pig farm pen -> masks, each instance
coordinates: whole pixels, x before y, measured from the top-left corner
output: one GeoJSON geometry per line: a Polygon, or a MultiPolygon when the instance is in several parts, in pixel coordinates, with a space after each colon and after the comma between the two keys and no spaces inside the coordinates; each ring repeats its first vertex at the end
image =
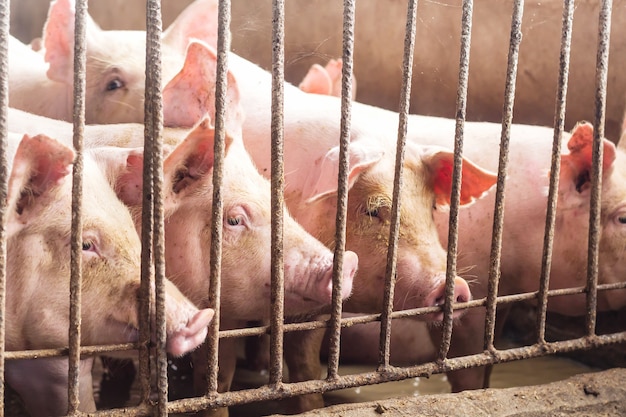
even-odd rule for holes
{"type": "MultiPolygon", "coordinates": [[[[271,319],[269,325],[230,330],[219,330],[219,320],[213,320],[207,339],[209,346],[208,392],[204,396],[169,400],[167,364],[163,331],[154,351],[146,336],[149,320],[144,313],[141,343],[121,346],[80,346],[79,310],[72,309],[69,346],[51,350],[8,352],[0,342],[0,368],[4,371],[4,361],[65,355],[70,357],[69,415],[79,415],[77,371],[80,355],[96,355],[118,350],[139,350],[138,379],[141,393],[135,404],[120,408],[98,411],[97,415],[167,415],[281,399],[303,395],[442,374],[446,372],[558,354],[601,356],[599,349],[623,346],[626,339],[624,311],[600,313],[596,308],[598,292],[626,289],[626,280],[612,284],[597,284],[601,217],[601,173],[608,59],[612,1],[599,1],[597,66],[596,83],[592,184],[587,283],[584,287],[548,289],[549,273],[542,273],[540,291],[497,296],[508,154],[508,141],[513,115],[517,62],[524,6],[523,0],[513,1],[499,171],[496,193],[489,292],[489,296],[464,303],[453,303],[457,253],[456,236],[460,194],[460,171],[470,55],[473,1],[462,1],[463,14],[456,119],[455,153],[445,303],[439,307],[394,311],[392,306],[396,266],[396,245],[389,245],[384,307],[381,313],[342,318],[340,279],[345,240],[347,194],[347,147],[349,136],[352,59],[356,1],[344,0],[341,146],[335,250],[333,304],[329,319],[284,324],[283,293],[281,210],[273,212],[272,256],[273,264],[271,319]],[[256,337],[269,334],[271,355],[267,382],[258,387],[218,394],[218,339],[256,337]],[[442,337],[435,360],[408,366],[393,366],[390,362],[391,321],[397,319],[423,315],[443,310],[442,337]],[[289,383],[283,373],[283,351],[285,333],[328,328],[330,333],[326,376],[322,379],[289,383]],[[339,372],[342,328],[377,321],[381,323],[378,367],[373,371],[343,376],[339,372]],[[464,357],[447,357],[454,329],[453,310],[486,309],[484,352],[464,357]],[[516,340],[522,345],[503,349],[495,346],[497,306],[530,301],[534,306],[520,307],[512,326],[525,336],[516,340]],[[549,298],[585,293],[588,308],[578,319],[552,315],[547,310],[549,298]],[[563,328],[575,330],[555,333],[563,328]]],[[[400,399],[368,405],[335,406],[331,409],[313,411],[306,415],[407,415],[512,415],[545,415],[559,409],[562,413],[581,411],[590,414],[623,415],[626,393],[622,390],[626,376],[618,370],[574,380],[569,402],[560,403],[542,394],[543,387],[468,392],[438,396],[400,399]],[[608,401],[608,406],[574,400],[577,389],[584,397],[608,401]],[[529,398],[545,407],[531,405],[529,398]],[[470,408],[479,402],[483,408],[470,408]],[[502,409],[508,403],[513,411],[502,409]]],[[[152,70],[146,71],[146,148],[154,157],[145,159],[145,173],[158,172],[160,165],[162,117],[159,68],[160,64],[161,5],[159,0],[150,0],[147,7],[147,66],[152,70]]],[[[558,156],[564,127],[570,44],[575,4],[573,0],[564,0],[559,82],[554,123],[554,154],[558,156]]],[[[419,16],[417,0],[408,1],[402,87],[397,136],[399,151],[404,147],[412,75],[413,51],[419,16]]],[[[216,137],[224,138],[224,109],[231,1],[219,1],[218,74],[216,88],[216,137]]],[[[152,188],[144,191],[144,201],[154,202],[144,207],[143,241],[149,248],[153,242],[162,242],[160,182],[158,175],[151,179],[152,188]]],[[[222,216],[220,192],[215,193],[212,226],[214,247],[212,255],[211,307],[220,310],[220,247],[222,216]]],[[[273,82],[279,87],[284,79],[284,1],[273,1],[273,82]]],[[[551,173],[542,271],[550,271],[558,181],[558,163],[554,162],[551,173]]],[[[8,28],[8,0],[1,0],[0,28],[3,82],[0,86],[3,111],[7,109],[8,28]]],[[[282,155],[282,88],[273,88],[272,150],[282,155]]],[[[76,1],[76,68],[84,68],[84,38],[80,36],[87,2],[76,1]]],[[[156,245],[152,257],[156,268],[141,278],[155,280],[157,294],[163,291],[163,254],[156,245]]],[[[398,242],[401,181],[396,179],[389,242],[398,242]]],[[[282,201],[282,160],[272,158],[272,195],[279,207],[282,201]]],[[[222,180],[220,170],[223,147],[216,141],[214,185],[218,191],[222,180]]],[[[6,276],[6,250],[3,227],[0,285],[3,289],[6,276]]],[[[82,95],[85,73],[79,69],[75,74],[77,98],[82,95]]],[[[0,181],[3,220],[7,195],[7,177],[0,181]]],[[[401,177],[403,152],[398,151],[395,176],[401,177]]],[[[623,349],[620,362],[593,363],[599,367],[623,366],[623,349]]],[[[156,298],[157,317],[164,317],[163,299],[156,298]]],[[[3,139],[7,137],[6,113],[0,119],[3,139]]],[[[72,269],[72,283],[80,282],[80,268],[72,269]]],[[[565,388],[556,384],[545,389],[554,394],[565,388]]],[[[75,115],[80,115],[82,101],[76,100],[75,115]]],[[[74,121],[80,138],[81,116],[74,121]]],[[[71,300],[81,299],[73,291],[80,285],[73,285],[71,300]]],[[[6,399],[3,383],[0,398],[6,399]]],[[[4,313],[0,333],[4,336],[4,313]]],[[[0,300],[4,307],[4,291],[0,300]]]]}

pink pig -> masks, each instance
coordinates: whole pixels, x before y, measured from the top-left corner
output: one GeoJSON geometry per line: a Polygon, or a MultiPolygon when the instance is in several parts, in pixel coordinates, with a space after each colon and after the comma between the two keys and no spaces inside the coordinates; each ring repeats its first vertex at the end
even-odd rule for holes
{"type": "MultiPolygon", "coordinates": [[[[71,173],[74,151],[45,135],[23,136],[9,134],[9,152],[12,168],[9,183],[7,227],[7,253],[6,350],[44,349],[67,346],[69,319],[69,250],[71,189],[71,173]]],[[[83,255],[81,344],[89,345],[135,342],[138,337],[138,298],[140,267],[140,244],[128,211],[116,197],[90,153],[86,151],[84,162],[84,197],[83,255]]],[[[6,380],[22,397],[32,416],[63,415],[67,412],[67,358],[56,358],[6,361],[6,380]]],[[[181,355],[194,349],[204,341],[207,326],[213,316],[213,311],[209,309],[199,311],[170,282],[166,282],[167,349],[173,355],[181,355]]],[[[91,375],[92,357],[81,360],[80,393],[81,411],[95,411],[92,393],[91,375]]]]}
{"type": "MultiPolygon", "coordinates": [[[[285,85],[285,199],[290,211],[301,225],[321,241],[331,243],[334,237],[338,164],[339,102],[336,98],[304,93],[291,85],[285,85]]],[[[376,312],[381,310],[388,238],[395,155],[394,145],[387,142],[388,134],[373,134],[368,125],[373,121],[355,117],[352,126],[352,138],[349,148],[350,167],[346,247],[360,255],[360,271],[351,296],[344,304],[346,310],[356,312],[376,312]]],[[[398,275],[394,304],[395,309],[440,305],[443,301],[446,254],[440,244],[431,211],[434,204],[442,207],[449,204],[451,182],[452,152],[445,148],[419,145],[411,143],[407,145],[404,179],[403,204],[398,259],[398,275]]],[[[209,108],[214,100],[214,70],[216,58],[211,49],[201,42],[191,42],[184,67],[163,92],[165,118],[171,122],[177,120],[186,125],[209,108]]],[[[228,64],[241,85],[242,99],[246,115],[243,127],[244,142],[260,172],[268,176],[270,171],[269,134],[270,83],[268,73],[231,53],[228,64]]],[[[467,205],[484,195],[495,183],[495,176],[465,159],[463,171],[462,204],[467,205]]],[[[317,378],[319,374],[319,340],[315,340],[317,350],[309,348],[295,356],[286,351],[286,358],[292,381],[317,378]]],[[[470,301],[471,295],[467,282],[458,276],[455,282],[455,300],[459,302],[470,301]]],[[[321,399],[311,399],[295,406],[293,411],[321,406],[321,399]]],[[[441,320],[441,314],[436,314],[426,319],[441,320]]]]}
{"type": "MultiPolygon", "coordinates": [[[[224,204],[224,234],[222,259],[221,324],[223,328],[239,326],[242,321],[268,319],[270,284],[270,183],[258,173],[243,146],[241,139],[241,113],[236,81],[232,77],[229,84],[230,102],[223,190],[224,204]]],[[[210,235],[207,231],[210,222],[212,206],[213,127],[206,118],[191,130],[165,129],[166,142],[176,146],[165,161],[166,272],[189,298],[200,307],[208,304],[210,235]]],[[[332,253],[302,229],[284,210],[285,312],[287,316],[305,314],[331,302],[332,253]]],[[[140,150],[129,152],[123,148],[99,149],[98,157],[101,164],[109,168],[106,173],[123,201],[138,214],[141,201],[142,155],[140,150]]],[[[143,126],[135,124],[93,125],[85,127],[85,139],[88,146],[104,144],[123,146],[139,146],[143,141],[143,126]]],[[[28,114],[14,109],[9,109],[9,126],[11,130],[28,131],[45,127],[67,140],[71,139],[71,124],[28,114]]],[[[224,381],[231,381],[234,369],[235,349],[228,346],[234,339],[227,339],[220,344],[220,372],[224,381]]],[[[358,260],[354,252],[346,251],[344,255],[342,297],[350,295],[358,260]]],[[[207,368],[201,362],[207,355],[198,354],[196,370],[201,373],[207,368]]]]}
{"type": "MultiPolygon", "coordinates": [[[[548,174],[550,170],[553,128],[522,125],[512,125],[510,142],[510,157],[505,205],[501,273],[499,288],[501,295],[537,291],[540,273],[547,202],[548,174]]],[[[587,240],[589,213],[591,154],[593,132],[590,123],[579,123],[570,134],[565,133],[563,137],[556,224],[550,284],[550,288],[580,287],[586,285],[587,240]]],[[[626,173],[619,162],[624,156],[622,140],[618,149],[608,140],[603,139],[604,154],[603,171],[602,222],[600,255],[599,284],[622,282],[626,268],[621,265],[625,216],[624,202],[626,173]]],[[[478,297],[486,296],[490,260],[491,242],[483,237],[490,235],[493,223],[494,194],[460,213],[459,222],[459,268],[471,268],[471,275],[478,277],[478,283],[473,292],[478,297]]],[[[469,122],[465,124],[465,154],[488,168],[496,170],[498,164],[501,124],[469,122]]],[[[452,146],[456,124],[453,120],[412,115],[409,122],[408,137],[413,143],[452,146]]],[[[473,310],[459,320],[464,324],[453,332],[452,354],[462,355],[481,352],[483,339],[475,336],[483,333],[484,310],[473,310]]],[[[586,312],[585,295],[552,297],[548,304],[549,310],[568,315],[582,315],[586,312]]],[[[480,370],[472,369],[449,376],[454,391],[481,387],[483,378],[480,370]]],[[[626,290],[598,292],[598,310],[621,309],[626,303],[626,290]]],[[[355,103],[355,111],[389,126],[396,119],[393,113],[355,103]]],[[[443,245],[447,244],[448,230],[448,213],[435,211],[435,217],[443,245]]],[[[312,83],[326,84],[319,79],[308,76],[308,86],[312,83]]]]}
{"type": "MultiPolygon", "coordinates": [[[[51,2],[43,36],[43,49],[39,54],[14,38],[10,38],[9,59],[10,106],[19,109],[51,118],[71,121],[73,113],[74,0],[55,0],[51,2]]],[[[87,31],[86,44],[87,54],[85,112],[86,124],[106,123],[143,122],[144,103],[146,31],[104,31],[87,15],[87,31]]],[[[185,47],[191,38],[215,39],[216,34],[211,32],[211,28],[204,24],[206,17],[215,13],[207,3],[200,2],[187,8],[163,34],[163,78],[164,82],[172,77],[180,68],[185,47]]]]}

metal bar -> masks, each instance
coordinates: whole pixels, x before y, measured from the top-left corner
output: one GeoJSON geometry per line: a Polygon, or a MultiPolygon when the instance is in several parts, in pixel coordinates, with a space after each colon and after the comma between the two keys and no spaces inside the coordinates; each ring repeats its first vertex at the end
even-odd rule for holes
{"type": "Polygon", "coordinates": [[[72,220],[71,224],[70,293],[69,355],[68,384],[68,413],[73,415],[79,408],[79,394],[81,319],[82,250],[82,231],[83,223],[82,219],[83,169],[83,139],[85,120],[86,55],[86,43],[85,39],[87,6],[87,0],[80,0],[76,2],[75,21],[73,93],[74,97],[73,112],[73,143],[76,155],[73,165],[72,176],[72,220]]]}
{"type": "MultiPolygon", "coordinates": [[[[163,111],[161,89],[161,40],[162,28],[160,4],[160,0],[149,0],[147,4],[146,19],[146,90],[151,102],[145,107],[146,128],[150,139],[152,167],[153,217],[153,234],[155,297],[155,333],[157,387],[157,403],[155,409],[155,414],[161,416],[167,415],[168,384],[167,375],[168,366],[166,352],[165,293],[165,252],[164,229],[163,186],[163,160],[162,151],[163,111]]],[[[149,374],[141,376],[149,379],[149,374]]]]}
{"type": "MultiPolygon", "coordinates": [[[[0,375],[4,375],[5,363],[6,304],[7,270],[7,231],[5,226],[7,221],[8,181],[10,174],[8,170],[9,163],[8,158],[8,122],[7,118],[9,65],[8,56],[9,28],[9,0],[0,0],[0,375]]],[[[5,388],[4,378],[0,378],[0,417],[4,417],[4,410],[5,388]]]]}
{"type": "Polygon", "coordinates": [[[393,310],[394,288],[396,280],[397,250],[400,221],[402,180],[409,107],[415,41],[417,6],[417,0],[408,1],[403,63],[403,73],[402,86],[399,107],[399,118],[396,151],[393,197],[391,212],[391,217],[384,292],[383,307],[381,317],[381,326],[379,352],[379,370],[383,370],[389,367],[391,320],[391,314],[393,310]]]}
{"type": "Polygon", "coordinates": [[[340,351],[340,342],[342,303],[342,290],[343,260],[345,251],[346,235],[346,222],[348,199],[349,149],[351,122],[352,80],[354,39],[355,11],[356,4],[354,0],[344,0],[343,25],[342,84],[340,134],[339,141],[340,145],[337,200],[336,226],[333,268],[333,283],[331,315],[329,324],[331,329],[329,343],[328,370],[327,379],[338,379],[338,374],[340,351]]]}
{"type": "Polygon", "coordinates": [[[596,85],[594,129],[592,154],[591,185],[588,251],[587,280],[587,331],[589,335],[595,334],[596,318],[598,275],[598,263],[600,239],[599,231],[601,230],[601,200],[603,157],[603,141],[605,126],[606,97],[611,17],[612,0],[604,0],[600,9],[599,18],[598,46],[596,68],[596,85]]]}
{"type": "Polygon", "coordinates": [[[173,401],[168,404],[168,412],[172,413],[197,411],[211,407],[221,407],[263,400],[275,400],[297,395],[335,390],[394,381],[417,377],[426,377],[436,373],[440,373],[496,363],[502,363],[527,358],[546,356],[557,351],[564,352],[585,349],[590,349],[616,343],[622,343],[626,341],[626,331],[612,335],[598,336],[590,336],[572,340],[540,344],[502,351],[483,353],[462,357],[447,359],[443,364],[432,362],[416,366],[404,368],[390,367],[384,371],[380,371],[342,376],[334,380],[316,380],[283,385],[279,390],[266,386],[260,388],[220,394],[214,401],[206,398],[196,398],[173,401]]]}
{"type": "Polygon", "coordinates": [[[223,200],[221,190],[221,185],[223,181],[225,146],[225,122],[227,83],[228,52],[230,48],[230,0],[220,0],[218,10],[218,27],[215,105],[216,109],[215,124],[213,182],[210,265],[210,278],[209,295],[210,305],[215,311],[215,315],[210,325],[207,340],[209,349],[208,358],[208,395],[214,395],[218,391],[218,337],[220,321],[221,271],[222,239],[223,209],[223,200]]]}
{"type": "Polygon", "coordinates": [[[545,342],[545,324],[547,312],[548,293],[555,225],[560,169],[562,135],[564,128],[569,68],[574,6],[574,0],[564,0],[562,23],[562,29],[558,84],[556,98],[556,104],[554,126],[554,136],[551,165],[545,230],[538,300],[537,318],[538,342],[545,342]]]}
{"type": "MultiPolygon", "coordinates": [[[[141,281],[139,293],[139,370],[140,398],[141,404],[150,404],[149,400],[151,388],[150,377],[150,353],[149,348],[152,331],[151,327],[152,287],[151,283],[154,275],[153,257],[154,241],[154,190],[153,181],[155,169],[154,152],[155,131],[154,105],[155,101],[150,59],[148,48],[153,39],[147,30],[146,35],[146,56],[144,118],[144,157],[142,179],[143,184],[142,195],[142,203],[141,238],[142,245],[141,260],[141,281]]],[[[146,2],[146,28],[152,26],[150,15],[151,4],[146,2]]]]}
{"type": "Polygon", "coordinates": [[[449,351],[453,325],[453,317],[454,287],[457,268],[458,234],[458,213],[460,204],[461,181],[463,160],[462,156],[464,127],[466,115],[470,52],[473,5],[473,0],[465,0],[463,3],[459,76],[457,93],[454,162],[452,180],[448,241],[446,277],[446,297],[444,305],[443,336],[439,349],[438,360],[444,361],[449,351]]]}
{"type": "Polygon", "coordinates": [[[518,0],[514,4],[512,18],[509,51],[503,113],[502,127],[496,196],[494,212],[493,230],[490,263],[487,303],[487,312],[485,320],[485,349],[495,349],[493,345],[495,334],[495,328],[498,286],[500,275],[502,236],[504,217],[504,202],[510,135],[510,130],[512,122],[519,47],[522,38],[521,29],[524,1],[518,0]]]}
{"type": "Polygon", "coordinates": [[[284,270],[283,247],[283,217],[284,195],[284,122],[283,118],[284,96],[284,0],[273,0],[272,35],[272,91],[271,114],[271,150],[272,154],[271,169],[271,261],[272,265],[271,284],[270,349],[270,368],[269,381],[270,385],[277,387],[283,383],[283,351],[284,335],[282,329],[284,318],[284,270]]]}

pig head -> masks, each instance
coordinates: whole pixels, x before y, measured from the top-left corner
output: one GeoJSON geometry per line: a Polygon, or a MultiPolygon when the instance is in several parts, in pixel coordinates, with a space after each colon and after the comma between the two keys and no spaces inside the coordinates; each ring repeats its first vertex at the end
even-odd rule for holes
{"type": "MultiPolygon", "coordinates": [[[[7,350],[59,348],[68,345],[69,303],[71,190],[72,184],[70,176],[74,155],[71,149],[44,135],[19,137],[11,133],[11,149],[15,150],[9,182],[7,229],[7,320],[6,343],[7,350]]],[[[88,152],[84,164],[85,191],[83,195],[82,298],[81,344],[89,345],[136,342],[138,338],[138,297],[140,269],[140,244],[128,211],[117,198],[88,152]]],[[[7,382],[22,395],[29,410],[33,415],[59,415],[67,413],[67,358],[8,361],[6,368],[7,382]]],[[[169,283],[166,296],[166,325],[168,337],[168,350],[175,355],[181,355],[197,347],[206,337],[206,327],[213,315],[211,310],[199,311],[169,283]]],[[[92,359],[83,359],[81,363],[81,410],[94,411],[90,372],[92,359]]]]}
{"type": "MultiPolygon", "coordinates": [[[[86,25],[86,82],[85,115],[87,124],[108,123],[142,122],[144,111],[146,32],[128,30],[110,31],[102,30],[87,14],[86,25]]],[[[62,120],[71,121],[73,112],[73,67],[75,11],[73,0],[56,0],[51,2],[43,35],[43,50],[38,54],[15,39],[11,40],[10,59],[11,106],[33,113],[62,120]]],[[[215,15],[214,4],[203,0],[191,4],[163,33],[162,78],[167,81],[179,70],[188,41],[192,38],[215,39],[215,26],[203,24],[208,14],[215,15]]]]}

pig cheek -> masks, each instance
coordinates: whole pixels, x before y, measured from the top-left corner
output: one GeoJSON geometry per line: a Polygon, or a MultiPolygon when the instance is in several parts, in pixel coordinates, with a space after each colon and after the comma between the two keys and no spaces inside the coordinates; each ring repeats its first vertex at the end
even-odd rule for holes
{"type": "Polygon", "coordinates": [[[130,269],[127,276],[115,271],[122,269],[118,266],[113,267],[112,263],[103,258],[97,258],[83,265],[83,285],[82,335],[83,343],[93,344],[102,343],[110,343],[113,339],[124,343],[132,338],[133,329],[138,329],[138,289],[140,284],[138,276],[130,269]]]}
{"type": "Polygon", "coordinates": [[[388,222],[359,213],[348,219],[346,248],[355,252],[359,258],[359,269],[356,284],[353,288],[353,295],[347,300],[359,303],[364,302],[378,310],[381,303],[384,286],[386,263],[386,257],[389,240],[389,231],[388,222]]]}
{"type": "MultiPolygon", "coordinates": [[[[265,235],[259,232],[239,226],[224,235],[224,247],[222,255],[222,269],[224,277],[233,277],[229,280],[228,289],[222,284],[222,289],[224,293],[232,294],[235,305],[241,302],[241,294],[255,294],[270,295],[270,247],[264,243],[270,243],[270,234],[265,235]]],[[[249,306],[241,306],[242,311],[247,310],[249,306]]]]}
{"type": "MultiPolygon", "coordinates": [[[[621,223],[620,218],[625,218],[623,213],[614,216],[608,220],[603,230],[600,242],[599,257],[599,284],[603,284],[616,283],[624,280],[626,273],[626,263],[624,259],[624,254],[626,254],[626,224],[621,223]]],[[[602,291],[598,293],[598,308],[601,310],[615,310],[620,309],[626,305],[626,290],[622,289],[620,290],[602,291]]]]}

